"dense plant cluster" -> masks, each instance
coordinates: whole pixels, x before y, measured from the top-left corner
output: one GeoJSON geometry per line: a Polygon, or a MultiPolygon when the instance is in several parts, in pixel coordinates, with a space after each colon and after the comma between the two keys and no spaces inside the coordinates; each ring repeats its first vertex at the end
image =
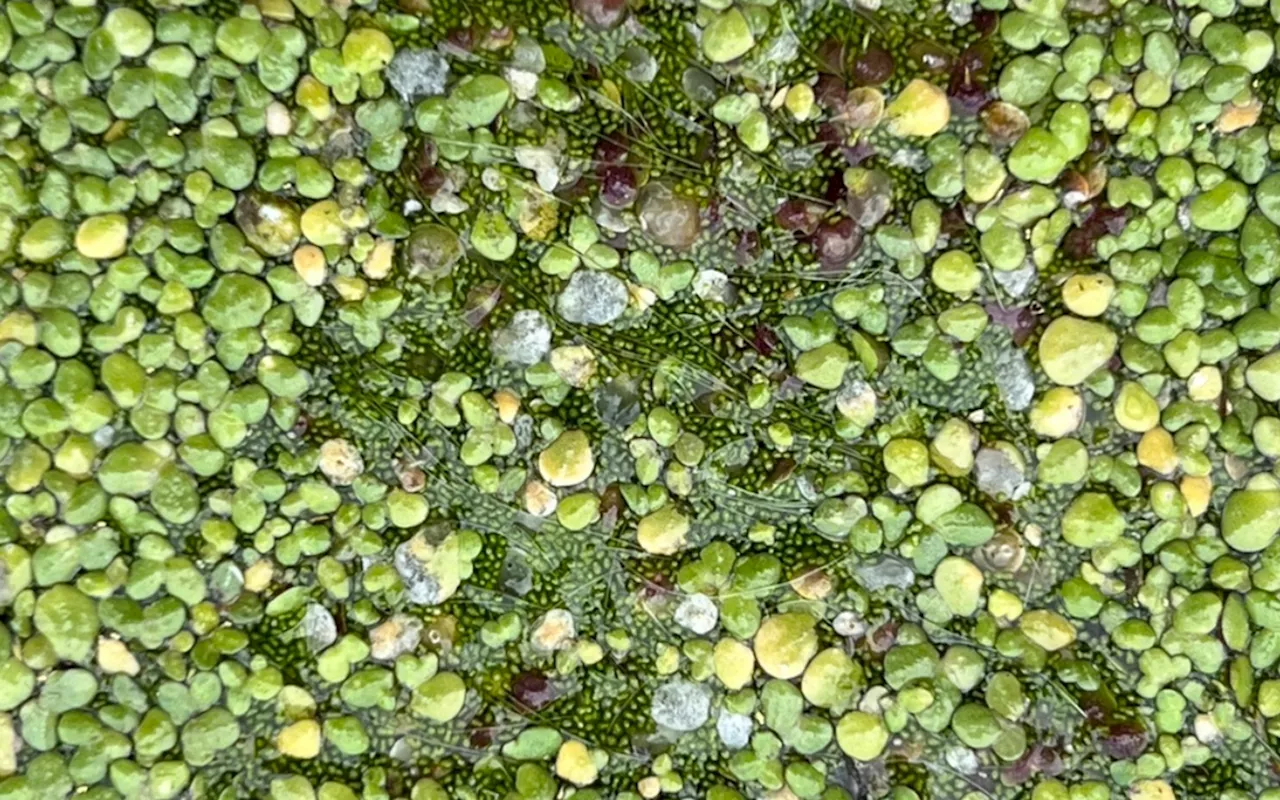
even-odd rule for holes
{"type": "Polygon", "coordinates": [[[4,0],[0,23],[0,800],[678,800],[1225,800],[1280,799],[1280,60],[1280,2],[1238,0],[4,0]]]}

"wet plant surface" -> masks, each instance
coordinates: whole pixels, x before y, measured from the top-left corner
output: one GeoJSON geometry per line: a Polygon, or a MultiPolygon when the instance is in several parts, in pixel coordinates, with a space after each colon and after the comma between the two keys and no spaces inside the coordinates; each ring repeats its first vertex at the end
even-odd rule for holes
{"type": "Polygon", "coordinates": [[[1280,789],[1280,149],[1278,7],[1254,0],[949,0],[256,0],[7,0],[0,16],[0,800],[402,800],[756,800],[1279,800],[1280,789]]]}

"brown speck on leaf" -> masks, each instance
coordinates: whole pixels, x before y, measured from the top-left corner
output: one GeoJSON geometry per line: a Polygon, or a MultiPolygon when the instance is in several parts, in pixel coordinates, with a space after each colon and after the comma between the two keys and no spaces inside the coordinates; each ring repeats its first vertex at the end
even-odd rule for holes
{"type": "Polygon", "coordinates": [[[472,747],[479,749],[487,748],[493,741],[493,729],[489,727],[481,727],[473,730],[469,738],[472,747]]]}
{"type": "Polygon", "coordinates": [[[776,459],[772,468],[767,482],[769,486],[776,486],[786,481],[793,473],[797,465],[795,460],[788,457],[776,459]]]}
{"type": "Polygon", "coordinates": [[[779,343],[778,335],[769,327],[763,324],[757,324],[754,330],[751,343],[754,350],[763,357],[767,358],[772,355],[779,343]]]}
{"type": "Polygon", "coordinates": [[[1132,721],[1113,723],[1100,738],[1099,745],[1104,754],[1114,760],[1124,760],[1135,759],[1146,750],[1149,738],[1146,730],[1140,722],[1132,721]]]}
{"type": "Polygon", "coordinates": [[[546,676],[539,672],[530,671],[521,673],[512,680],[511,695],[518,708],[526,712],[537,712],[544,708],[554,701],[558,695],[555,686],[546,676]]]}
{"type": "Polygon", "coordinates": [[[878,654],[885,653],[895,645],[898,628],[898,624],[891,620],[883,623],[871,629],[866,636],[866,641],[871,651],[878,654]]]}
{"type": "Polygon", "coordinates": [[[601,494],[599,504],[600,519],[599,523],[605,531],[611,531],[615,528],[623,510],[625,502],[619,487],[616,483],[608,486],[601,494]]]}
{"type": "Polygon", "coordinates": [[[426,472],[418,466],[397,463],[396,472],[398,481],[405,492],[417,493],[422,491],[426,483],[426,472]]]}

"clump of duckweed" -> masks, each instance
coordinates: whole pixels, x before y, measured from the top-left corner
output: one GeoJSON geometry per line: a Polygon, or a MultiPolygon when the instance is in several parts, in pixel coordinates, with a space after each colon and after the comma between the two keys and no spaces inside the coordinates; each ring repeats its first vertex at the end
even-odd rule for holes
{"type": "Polygon", "coordinates": [[[163,0],[9,0],[0,18],[0,800],[657,800],[1199,800],[1280,800],[1280,62],[1280,7],[1255,0],[163,0]]]}

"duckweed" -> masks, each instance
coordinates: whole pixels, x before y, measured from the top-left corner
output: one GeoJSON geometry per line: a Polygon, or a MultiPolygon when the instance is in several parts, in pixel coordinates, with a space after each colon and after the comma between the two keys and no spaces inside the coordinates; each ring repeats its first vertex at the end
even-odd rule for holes
{"type": "Polygon", "coordinates": [[[0,797],[357,800],[741,799],[1275,800],[1280,763],[1280,291],[1280,131],[1276,9],[1258,1],[820,0],[449,0],[347,3],[324,0],[15,0],[0,11],[0,797]]]}

